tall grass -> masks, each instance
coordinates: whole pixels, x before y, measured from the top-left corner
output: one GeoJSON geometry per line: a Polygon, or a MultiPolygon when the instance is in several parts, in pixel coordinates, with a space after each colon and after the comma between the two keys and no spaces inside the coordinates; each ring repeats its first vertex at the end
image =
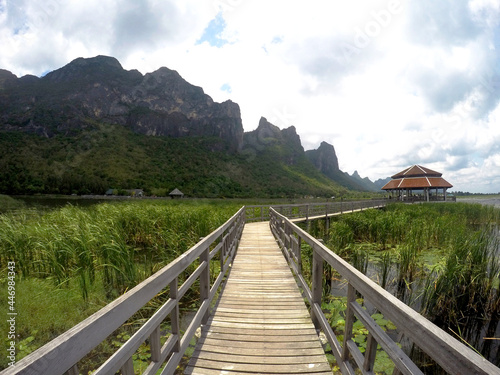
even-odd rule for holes
{"type": "MultiPolygon", "coordinates": [[[[372,210],[342,216],[330,225],[327,245],[357,268],[376,276],[383,287],[389,290],[406,303],[411,304],[439,326],[473,345],[490,359],[495,357],[492,341],[482,340],[483,336],[493,337],[499,328],[500,312],[500,246],[498,232],[500,221],[500,210],[493,207],[476,204],[454,203],[455,204],[390,205],[384,210],[372,210]],[[364,253],[368,248],[370,265],[366,266],[364,253]]],[[[500,358],[497,354],[496,364],[500,365],[500,358]]]]}
{"type": "MultiPolygon", "coordinates": [[[[87,207],[67,206],[53,210],[22,209],[0,215],[0,283],[6,283],[5,271],[8,261],[16,261],[16,306],[22,313],[17,321],[18,345],[18,360],[73,326],[124,292],[169,263],[230,218],[240,207],[238,203],[214,201],[135,201],[106,203],[87,207]]],[[[157,308],[168,299],[168,287],[130,319],[122,329],[126,334],[131,334],[137,329],[137,325],[152,315],[157,308]]],[[[182,303],[189,307],[200,293],[193,287],[184,297],[182,303]]],[[[105,345],[88,360],[93,367],[103,356],[105,345]]],[[[7,299],[7,287],[0,288],[0,300],[7,299]]],[[[115,339],[110,337],[106,354],[110,354],[115,348],[110,344],[115,339]]],[[[7,367],[6,358],[0,358],[0,369],[7,367]]],[[[8,329],[6,321],[0,324],[0,330],[8,329]]]]}
{"type": "Polygon", "coordinates": [[[53,280],[55,285],[64,285],[76,277],[83,297],[87,299],[89,287],[95,282],[97,273],[101,274],[109,298],[122,293],[173,260],[227,220],[238,209],[234,205],[226,204],[216,206],[208,203],[196,204],[184,204],[156,201],[154,202],[106,203],[84,208],[69,205],[57,210],[46,212],[34,210],[26,210],[0,215],[0,268],[5,268],[8,260],[15,260],[17,270],[23,278],[33,277],[53,280]]]}
{"type": "Polygon", "coordinates": [[[15,199],[5,195],[0,194],[0,213],[6,212],[22,208],[25,206],[24,202],[15,199]]]}
{"type": "Polygon", "coordinates": [[[500,258],[498,253],[499,245],[498,238],[490,233],[489,230],[484,229],[473,233],[462,233],[456,239],[452,245],[444,266],[437,272],[427,278],[423,299],[423,313],[432,318],[438,325],[448,327],[454,331],[461,332],[465,338],[470,338],[479,331],[477,325],[482,326],[498,313],[498,279],[500,275],[500,258]]]}

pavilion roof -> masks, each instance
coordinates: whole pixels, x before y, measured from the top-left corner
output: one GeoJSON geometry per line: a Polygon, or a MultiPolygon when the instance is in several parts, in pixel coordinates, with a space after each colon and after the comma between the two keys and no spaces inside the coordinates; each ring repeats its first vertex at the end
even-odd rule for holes
{"type": "Polygon", "coordinates": [[[168,194],[171,196],[173,195],[177,196],[181,196],[185,195],[178,189],[176,188],[168,194]]]}
{"type": "Polygon", "coordinates": [[[391,177],[393,179],[399,178],[418,177],[441,177],[443,173],[441,173],[419,165],[414,165],[396,174],[391,177]]]}
{"type": "Polygon", "coordinates": [[[435,188],[450,188],[454,186],[441,177],[411,177],[409,178],[400,178],[394,179],[390,181],[382,187],[382,190],[405,189],[412,189],[435,188]]]}
{"type": "Polygon", "coordinates": [[[441,173],[419,165],[414,165],[392,176],[392,180],[383,186],[381,190],[410,189],[439,188],[450,188],[454,186],[443,178],[441,173]]]}

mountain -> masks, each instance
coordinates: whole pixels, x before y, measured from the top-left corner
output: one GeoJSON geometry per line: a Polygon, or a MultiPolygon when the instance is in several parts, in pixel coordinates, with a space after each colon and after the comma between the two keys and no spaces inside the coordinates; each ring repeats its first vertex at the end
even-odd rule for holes
{"type": "Polygon", "coordinates": [[[391,181],[391,177],[388,177],[384,179],[378,179],[373,183],[379,190],[390,181],[391,181]]]}
{"type": "Polygon", "coordinates": [[[177,187],[188,196],[205,197],[271,197],[330,196],[346,193],[346,189],[367,190],[361,182],[340,171],[333,146],[323,142],[318,149],[305,152],[294,126],[281,130],[262,117],[256,130],[244,133],[239,106],[231,101],[216,104],[202,89],[187,82],[176,72],[165,67],[144,75],[136,70],[126,70],[112,57],[98,56],[90,59],[79,58],[41,78],[33,76],[18,77],[5,70],[0,70],[0,193],[14,194],[49,193],[74,194],[101,194],[110,188],[120,189],[141,188],[150,194],[163,195],[177,187]]]}
{"type": "Polygon", "coordinates": [[[103,56],[87,59],[79,58],[41,78],[30,76],[18,78],[6,71],[0,72],[0,108],[2,129],[22,131],[33,133],[49,138],[59,134],[71,135],[92,125],[95,121],[123,125],[136,133],[156,136],[179,137],[187,136],[216,137],[226,140],[234,152],[241,148],[243,137],[243,129],[239,106],[231,101],[216,103],[199,87],[189,84],[177,72],[164,67],[143,76],[138,70],[125,71],[115,58],[103,56]]]}
{"type": "Polygon", "coordinates": [[[362,179],[356,171],[351,177],[348,173],[340,171],[339,165],[334,146],[326,142],[322,142],[317,150],[306,150],[306,156],[318,170],[329,178],[343,186],[353,190],[364,191],[379,191],[371,182],[368,178],[362,179]]]}
{"type": "Polygon", "coordinates": [[[340,171],[337,157],[333,145],[329,144],[326,142],[322,142],[319,148],[315,150],[310,150],[306,151],[306,155],[309,159],[315,166],[319,170],[324,174],[333,179],[335,179],[340,171]]]}
{"type": "Polygon", "coordinates": [[[277,154],[279,160],[290,166],[297,164],[301,159],[303,162],[304,152],[300,138],[294,126],[281,130],[276,126],[268,122],[266,118],[262,117],[259,122],[258,129],[244,134],[244,141],[242,153],[248,155],[256,155],[270,149],[274,149],[277,154]]]}
{"type": "Polygon", "coordinates": [[[379,187],[372,182],[368,177],[362,178],[357,171],[354,171],[354,172],[350,177],[358,183],[363,189],[364,190],[369,191],[380,192],[380,187],[379,187]]]}

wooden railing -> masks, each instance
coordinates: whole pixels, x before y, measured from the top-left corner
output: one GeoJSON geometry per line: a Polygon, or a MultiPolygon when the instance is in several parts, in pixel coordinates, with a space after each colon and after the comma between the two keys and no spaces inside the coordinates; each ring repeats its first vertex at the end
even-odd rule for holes
{"type": "Polygon", "coordinates": [[[150,346],[151,360],[150,365],[142,374],[155,374],[165,364],[162,374],[173,374],[184,354],[198,327],[207,322],[210,305],[216,294],[234,256],[245,222],[245,210],[243,207],[227,222],[168,265],[123,295],[71,329],[2,372],[1,375],[25,374],[48,375],[79,375],[78,362],[123,324],[166,287],[169,287],[170,298],[158,309],[152,317],[148,320],[96,371],[93,375],[114,374],[119,371],[124,375],[134,375],[132,357],[143,343],[148,341],[150,346]],[[200,307],[183,335],[180,330],[179,301],[194,284],[199,279],[200,307]],[[160,324],[170,315],[171,333],[165,343],[161,345],[160,324]],[[211,270],[211,261],[217,254],[219,258],[220,270],[212,286],[210,277],[214,270],[211,270]],[[185,275],[189,266],[199,264],[189,276],[185,275]],[[184,283],[179,287],[178,282],[180,274],[186,277],[184,283]]]}
{"type": "MultiPolygon", "coordinates": [[[[388,199],[379,199],[375,200],[351,201],[326,202],[320,203],[294,204],[271,205],[271,207],[288,218],[297,221],[306,221],[314,218],[325,217],[337,214],[358,211],[370,208],[376,208],[386,206],[388,199]]],[[[254,205],[252,206],[246,206],[246,217],[247,222],[264,221],[268,221],[270,216],[269,205],[254,205]]]]}
{"type": "Polygon", "coordinates": [[[270,222],[271,228],[300,284],[311,307],[311,314],[316,327],[325,333],[342,374],[355,374],[352,362],[365,374],[372,374],[377,352],[377,343],[384,350],[395,364],[394,374],[423,374],[418,367],[388,335],[356,300],[358,293],[396,326],[399,332],[403,334],[450,374],[471,374],[500,375],[500,369],[463,344],[458,341],[436,326],[343,260],[321,243],[276,210],[271,208],[270,213],[271,217],[270,222]],[[321,306],[323,290],[323,268],[325,262],[338,272],[348,285],[347,302],[344,337],[341,345],[323,312],[321,306]],[[353,325],[356,319],[360,320],[369,333],[364,355],[353,340],[353,325]],[[302,266],[302,243],[312,247],[311,288],[305,278],[302,266]]]}

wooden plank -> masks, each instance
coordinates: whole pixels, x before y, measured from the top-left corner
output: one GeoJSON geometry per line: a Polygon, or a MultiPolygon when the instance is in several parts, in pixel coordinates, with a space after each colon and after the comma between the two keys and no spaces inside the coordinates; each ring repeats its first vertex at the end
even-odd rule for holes
{"type": "Polygon", "coordinates": [[[193,360],[189,366],[207,369],[211,369],[221,371],[227,371],[231,370],[243,372],[244,371],[252,373],[267,374],[296,374],[316,372],[322,372],[331,371],[325,357],[325,362],[304,364],[259,364],[243,363],[193,358],[193,360]]]}
{"type": "MultiPolygon", "coordinates": [[[[245,375],[252,374],[247,371],[242,372],[238,371],[228,370],[216,370],[203,368],[201,369],[190,367],[188,367],[184,374],[191,375],[245,375]]],[[[302,375],[332,375],[332,371],[326,371],[322,372],[306,372],[300,374],[302,375]]]]}
{"type": "Polygon", "coordinates": [[[204,349],[203,350],[199,350],[193,353],[193,358],[215,361],[219,361],[223,360],[227,362],[247,364],[272,364],[283,365],[287,364],[290,365],[316,363],[323,363],[324,357],[324,353],[317,355],[305,355],[299,356],[292,350],[284,351],[282,349],[280,355],[272,356],[266,353],[259,355],[247,355],[249,354],[240,355],[227,351],[221,352],[223,353],[209,351],[204,349]]]}
{"type": "MultiPolygon", "coordinates": [[[[383,314],[385,318],[394,323],[403,334],[430,356],[448,373],[459,374],[477,374],[500,375],[500,369],[429,321],[354,268],[298,226],[291,224],[294,233],[314,249],[314,251],[347,280],[354,288],[359,293],[383,314]]],[[[292,221],[281,216],[275,210],[271,209],[271,225],[278,225],[284,221],[288,223],[292,221]]],[[[348,347],[355,349],[355,345],[349,341],[348,345],[344,345],[344,350],[348,347]]],[[[356,357],[359,366],[363,367],[363,361],[356,357]]]]}
{"type": "Polygon", "coordinates": [[[231,346],[231,342],[228,342],[224,345],[213,345],[208,341],[203,344],[203,349],[205,352],[218,353],[230,353],[234,355],[257,356],[281,356],[287,358],[291,355],[287,354],[291,351],[293,356],[314,356],[323,355],[324,351],[316,346],[312,348],[297,348],[294,346],[287,348],[277,348],[274,346],[263,348],[259,343],[252,345],[246,345],[243,347],[237,347],[231,346]]]}
{"type": "Polygon", "coordinates": [[[235,334],[233,330],[227,329],[208,332],[206,337],[230,341],[247,342],[256,342],[260,343],[265,342],[270,342],[279,343],[284,341],[282,340],[293,340],[296,342],[316,342],[318,337],[313,337],[310,332],[296,332],[288,334],[284,332],[280,334],[271,332],[265,334],[265,332],[253,331],[244,332],[241,334],[235,334]]]}
{"type": "MultiPolygon", "coordinates": [[[[199,345],[207,345],[207,347],[214,346],[225,346],[233,349],[244,348],[242,349],[251,348],[256,348],[266,350],[273,349],[277,350],[286,349],[302,350],[303,349],[318,349],[317,338],[309,339],[305,336],[296,336],[291,338],[287,338],[284,342],[282,336],[280,341],[278,336],[276,341],[272,341],[267,337],[265,338],[253,336],[257,339],[254,341],[250,341],[249,338],[245,337],[240,340],[233,335],[216,334],[199,340],[199,345]],[[295,342],[291,340],[296,338],[295,342]],[[301,339],[306,341],[298,341],[301,339]]],[[[324,351],[321,347],[320,351],[324,351]]]]}
{"type": "Polygon", "coordinates": [[[329,365],[296,282],[269,228],[268,223],[246,224],[243,232],[239,248],[231,269],[231,275],[227,282],[214,314],[202,329],[202,334],[185,374],[231,374],[241,373],[308,374],[332,374],[329,365]]]}

